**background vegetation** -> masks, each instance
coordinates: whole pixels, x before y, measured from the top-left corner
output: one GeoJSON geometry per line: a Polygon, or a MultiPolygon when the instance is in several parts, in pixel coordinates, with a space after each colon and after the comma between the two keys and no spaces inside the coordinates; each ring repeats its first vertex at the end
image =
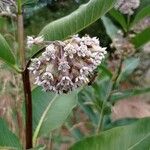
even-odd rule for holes
{"type": "MultiPolygon", "coordinates": [[[[46,40],[63,40],[78,32],[80,36],[88,34],[92,37],[96,36],[100,39],[101,47],[107,47],[108,55],[104,62],[98,67],[92,80],[89,84],[79,91],[75,91],[68,94],[63,94],[54,100],[54,93],[48,92],[43,92],[40,87],[32,86],[33,122],[33,138],[34,150],[42,150],[46,149],[57,150],[85,150],[121,150],[149,150],[150,146],[150,93],[149,95],[150,87],[150,42],[150,4],[149,0],[142,0],[140,6],[129,19],[127,15],[121,14],[118,10],[114,9],[115,0],[107,2],[103,0],[91,0],[91,5],[84,7],[79,7],[80,5],[88,2],[88,0],[25,0],[23,6],[23,10],[25,33],[25,37],[29,35],[32,36],[44,35],[46,40]],[[118,55],[118,46],[115,42],[116,39],[125,39],[128,43],[118,43],[122,45],[121,49],[129,50],[118,55]],[[78,15],[77,24],[75,21],[73,11],[77,11],[78,15]],[[70,16],[54,22],[53,21],[58,19],[68,15],[70,16]],[[132,51],[130,44],[134,45],[135,51],[132,51]],[[70,26],[71,30],[68,29],[70,26]]],[[[17,21],[13,18],[0,16],[0,56],[1,60],[0,65],[0,149],[23,149],[25,144],[25,111],[23,91],[21,77],[17,75],[16,71],[19,71],[19,58],[17,36],[17,21]],[[11,46],[12,54],[10,51],[11,46]]],[[[31,49],[26,49],[26,57],[28,62],[40,48],[34,47],[31,49]]],[[[31,84],[33,82],[31,76],[31,84]]]]}

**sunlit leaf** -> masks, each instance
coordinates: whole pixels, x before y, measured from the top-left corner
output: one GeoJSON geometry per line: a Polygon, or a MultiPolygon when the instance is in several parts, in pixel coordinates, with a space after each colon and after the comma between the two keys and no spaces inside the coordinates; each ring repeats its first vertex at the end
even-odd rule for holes
{"type": "Polygon", "coordinates": [[[120,127],[113,128],[113,129],[102,132],[100,135],[87,138],[74,144],[69,150],[149,150],[150,146],[150,118],[145,118],[128,125],[120,127]]]}
{"type": "Polygon", "coordinates": [[[37,123],[33,138],[34,144],[36,144],[36,141],[39,136],[43,136],[48,134],[53,130],[61,126],[67,118],[71,112],[74,107],[76,106],[77,102],[77,90],[74,91],[67,94],[59,94],[61,95],[56,94],[55,97],[53,94],[49,94],[41,91],[41,88],[37,88],[32,91],[33,98],[33,103],[36,103],[36,107],[38,107],[38,108],[34,110],[35,106],[34,104],[33,109],[33,120],[39,120],[38,125],[37,123]],[[37,116],[35,115],[38,114],[37,116]]]}
{"type": "Polygon", "coordinates": [[[48,40],[62,40],[82,30],[88,26],[93,23],[97,20],[103,15],[111,9],[115,3],[116,0],[108,0],[110,1],[102,0],[90,0],[89,2],[79,7],[79,9],[78,9],[69,15],[53,22],[44,27],[44,28],[40,33],[40,35],[44,35],[45,39],[48,40]]]}

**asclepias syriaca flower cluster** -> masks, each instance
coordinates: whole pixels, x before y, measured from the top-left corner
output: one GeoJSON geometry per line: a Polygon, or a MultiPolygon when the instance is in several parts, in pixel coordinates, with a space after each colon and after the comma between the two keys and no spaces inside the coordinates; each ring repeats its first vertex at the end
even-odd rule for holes
{"type": "MultiPolygon", "coordinates": [[[[106,48],[102,48],[100,45],[99,39],[95,37],[91,38],[91,37],[87,35],[81,38],[77,35],[76,35],[65,41],[57,41],[51,42],[47,44],[49,42],[45,42],[45,50],[38,58],[35,58],[31,60],[32,62],[29,68],[28,68],[33,75],[34,73],[35,79],[35,84],[43,87],[44,91],[53,91],[59,93],[65,93],[83,85],[88,83],[93,72],[101,63],[105,56],[106,52],[106,48]]],[[[31,43],[34,44],[41,44],[43,39],[43,43],[44,42],[43,36],[35,38],[29,37],[27,42],[29,47],[31,47],[31,43]]]]}
{"type": "Polygon", "coordinates": [[[1,16],[16,17],[17,9],[17,5],[15,0],[0,0],[0,16],[1,16]]]}
{"type": "Polygon", "coordinates": [[[140,0],[118,0],[116,5],[115,8],[121,12],[123,14],[129,15],[133,15],[133,14],[136,8],[137,9],[140,5],[140,0]]]}

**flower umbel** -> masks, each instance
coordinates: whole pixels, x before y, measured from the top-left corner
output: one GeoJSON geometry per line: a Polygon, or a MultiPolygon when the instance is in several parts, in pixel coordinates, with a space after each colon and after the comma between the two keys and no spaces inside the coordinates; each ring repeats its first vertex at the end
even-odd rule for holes
{"type": "Polygon", "coordinates": [[[133,11],[138,8],[140,4],[140,0],[118,0],[117,4],[116,4],[115,8],[119,10],[121,13],[131,15],[135,12],[133,11]]]}
{"type": "Polygon", "coordinates": [[[112,42],[111,47],[116,49],[116,50],[113,55],[114,58],[119,59],[124,59],[131,56],[135,53],[136,50],[134,46],[130,41],[129,38],[125,37],[127,38],[123,37],[123,33],[119,31],[116,37],[117,38],[114,38],[112,42]]]}
{"type": "Polygon", "coordinates": [[[15,17],[16,17],[17,9],[16,1],[14,0],[0,0],[0,16],[15,17]]]}
{"type": "Polygon", "coordinates": [[[63,42],[59,41],[49,42],[45,42],[45,52],[41,53],[43,54],[37,58],[32,59],[32,61],[31,65],[28,69],[35,75],[35,84],[39,86],[42,86],[45,91],[53,91],[59,93],[63,92],[65,93],[74,89],[78,87],[88,83],[93,72],[97,67],[99,65],[100,65],[103,58],[106,53],[106,48],[102,48],[99,44],[99,40],[96,37],[92,38],[87,35],[81,38],[77,35],[76,35],[71,38],[63,42]]]}

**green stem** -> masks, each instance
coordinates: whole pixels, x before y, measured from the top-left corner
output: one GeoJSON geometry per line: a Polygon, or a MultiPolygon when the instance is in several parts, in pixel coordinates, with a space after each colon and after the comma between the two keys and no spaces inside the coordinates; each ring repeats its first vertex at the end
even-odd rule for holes
{"type": "Polygon", "coordinates": [[[121,57],[120,61],[119,66],[115,75],[113,78],[113,79],[112,92],[116,87],[116,86],[118,83],[119,76],[122,70],[123,59],[121,57]]]}
{"type": "MultiPolygon", "coordinates": [[[[109,93],[111,94],[109,94],[107,99],[105,100],[107,101],[103,101],[102,108],[101,109],[99,122],[97,128],[96,133],[99,134],[103,127],[104,114],[104,110],[105,104],[104,106],[105,103],[110,101],[111,95],[112,92],[109,93]]],[[[123,61],[123,59],[121,59],[119,65],[118,69],[117,70],[117,71],[112,79],[113,84],[112,82],[111,92],[112,91],[117,87],[116,86],[117,82],[119,78],[120,73],[121,73],[123,61]]]]}
{"type": "Polygon", "coordinates": [[[21,14],[22,12],[22,0],[17,0],[18,12],[18,14],[21,14]]]}
{"type": "Polygon", "coordinates": [[[102,129],[104,116],[104,101],[102,107],[100,114],[100,117],[97,128],[96,133],[97,134],[99,134],[102,129]]]}
{"type": "Polygon", "coordinates": [[[48,146],[49,150],[50,150],[54,149],[51,147],[53,147],[52,140],[52,133],[49,134],[49,139],[48,146]]]}
{"type": "Polygon", "coordinates": [[[130,29],[130,22],[131,16],[129,14],[127,17],[127,33],[126,31],[127,36],[128,36],[130,29]]]}

